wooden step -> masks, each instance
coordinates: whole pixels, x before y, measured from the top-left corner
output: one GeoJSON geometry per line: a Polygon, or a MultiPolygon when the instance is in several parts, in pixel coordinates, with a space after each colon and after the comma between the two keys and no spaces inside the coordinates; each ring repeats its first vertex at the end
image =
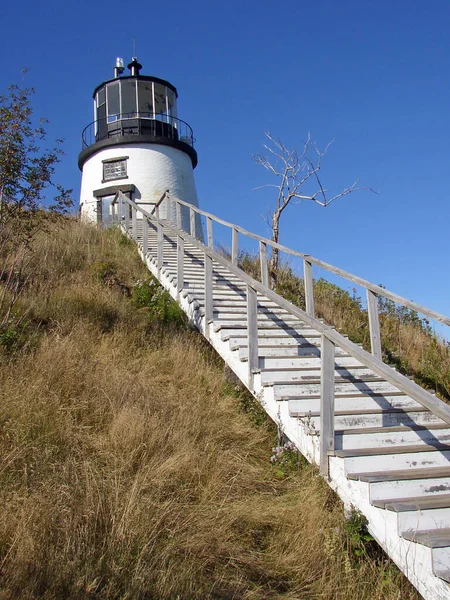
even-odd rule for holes
{"type": "MultiPolygon", "coordinates": [[[[263,385],[267,383],[285,384],[289,384],[294,382],[303,383],[320,384],[320,364],[314,368],[305,366],[302,368],[282,367],[270,369],[265,368],[261,372],[261,381],[263,385]]],[[[383,379],[377,375],[370,369],[363,366],[352,368],[341,368],[335,365],[335,383],[350,382],[357,383],[383,381],[383,379]]]]}
{"type": "Polygon", "coordinates": [[[435,478],[407,479],[393,481],[371,482],[369,488],[370,501],[373,503],[379,500],[388,498],[393,501],[400,499],[422,497],[420,498],[435,497],[442,495],[450,495],[450,477],[435,478]]]}
{"type": "Polygon", "coordinates": [[[409,444],[433,443],[438,442],[444,444],[450,444],[450,429],[426,429],[416,430],[409,428],[404,431],[385,431],[383,427],[373,432],[362,429],[357,435],[353,432],[343,435],[339,433],[335,434],[335,450],[349,450],[359,448],[369,448],[391,446],[399,446],[403,444],[409,444]]]}
{"type": "Polygon", "coordinates": [[[450,507],[450,494],[441,494],[443,495],[399,498],[391,499],[393,498],[378,499],[370,502],[376,507],[395,512],[402,512],[450,507]]]}
{"type": "Polygon", "coordinates": [[[350,457],[345,459],[345,470],[350,478],[352,473],[369,473],[371,470],[374,476],[379,472],[403,470],[413,468],[419,469],[437,467],[448,467],[450,458],[450,450],[435,451],[395,454],[391,454],[384,456],[377,455],[373,456],[366,456],[350,457]]]}
{"type": "Polygon", "coordinates": [[[430,548],[441,548],[450,546],[450,528],[444,528],[446,529],[434,530],[434,529],[419,531],[411,530],[400,533],[403,538],[426,546],[430,548]]]}
{"type": "Polygon", "coordinates": [[[347,477],[352,480],[360,481],[369,483],[402,481],[407,480],[424,479],[428,477],[431,479],[446,478],[450,477],[450,465],[448,466],[444,466],[428,468],[416,468],[414,467],[405,469],[374,472],[359,472],[347,473],[347,477]]]}
{"type": "Polygon", "coordinates": [[[445,507],[441,508],[436,508],[420,510],[412,510],[397,513],[397,518],[398,530],[401,536],[406,532],[414,531],[418,532],[423,531],[431,531],[429,530],[440,531],[445,530],[450,527],[450,507],[445,507]]]}
{"type": "MultiPolygon", "coordinates": [[[[335,397],[341,397],[352,396],[356,394],[366,396],[400,395],[404,394],[388,382],[381,380],[368,383],[364,382],[346,383],[335,383],[335,397]]],[[[313,398],[321,398],[320,382],[313,383],[303,382],[305,383],[295,382],[276,385],[274,390],[276,400],[285,400],[313,398]]]]}
{"type": "MultiPolygon", "coordinates": [[[[387,395],[375,397],[356,395],[345,397],[339,397],[335,399],[335,415],[341,415],[376,414],[381,413],[398,411],[407,412],[405,411],[413,412],[427,411],[421,405],[406,395],[397,396],[387,395]]],[[[320,416],[320,399],[303,399],[301,400],[289,400],[288,408],[290,416],[295,417],[320,416]]]]}
{"type": "Polygon", "coordinates": [[[450,451],[450,444],[441,444],[437,442],[433,444],[426,444],[425,442],[421,444],[393,446],[389,446],[374,448],[353,449],[345,450],[335,450],[334,455],[341,458],[383,456],[388,455],[437,451],[450,451]]]}

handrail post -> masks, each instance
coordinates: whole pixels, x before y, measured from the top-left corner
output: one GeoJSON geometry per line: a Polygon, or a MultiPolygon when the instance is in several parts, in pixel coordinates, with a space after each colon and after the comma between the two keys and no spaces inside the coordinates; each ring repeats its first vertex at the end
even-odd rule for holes
{"type": "Polygon", "coordinates": [[[267,287],[269,286],[268,270],[267,253],[267,244],[261,240],[259,243],[260,259],[261,281],[264,286],[267,287]]]}
{"type": "MultiPolygon", "coordinates": [[[[163,267],[164,249],[164,231],[162,223],[160,221],[158,215],[157,228],[157,265],[158,275],[160,276],[163,267]]],[[[159,216],[159,209],[158,214],[159,216]]]]}
{"type": "Polygon", "coordinates": [[[182,229],[182,224],[181,209],[181,205],[177,200],[176,202],[176,222],[178,229],[182,229]]]}
{"type": "Polygon", "coordinates": [[[205,335],[207,339],[209,339],[210,331],[210,324],[213,319],[213,264],[212,259],[205,251],[204,258],[204,281],[205,303],[205,315],[204,317],[205,321],[204,325],[205,335]]]}
{"type": "Polygon", "coordinates": [[[239,253],[238,246],[238,231],[234,226],[232,229],[232,264],[236,265],[237,267],[238,263],[238,251],[239,253]]]}
{"type": "Polygon", "coordinates": [[[128,203],[126,201],[125,204],[125,227],[127,235],[129,231],[130,221],[130,207],[128,203]]]}
{"type": "Polygon", "coordinates": [[[184,288],[184,238],[178,234],[177,239],[177,292],[179,296],[184,288]]]}
{"type": "Polygon", "coordinates": [[[112,203],[111,206],[111,214],[112,224],[115,225],[116,223],[116,207],[115,203],[112,203]]]}
{"type": "Polygon", "coordinates": [[[378,298],[376,294],[367,288],[367,308],[368,312],[371,347],[371,351],[372,355],[382,361],[382,354],[381,339],[378,306],[378,298]]]}
{"type": "Polygon", "coordinates": [[[191,206],[189,210],[190,216],[190,234],[193,238],[197,238],[196,231],[196,215],[194,210],[191,206]]]}
{"type": "Polygon", "coordinates": [[[206,220],[207,220],[207,235],[208,247],[212,249],[213,249],[213,233],[212,222],[212,218],[208,216],[206,220]]]}
{"type": "Polygon", "coordinates": [[[137,237],[137,211],[135,207],[133,205],[132,208],[132,236],[135,241],[137,237]]]}
{"type": "Polygon", "coordinates": [[[118,222],[120,229],[122,229],[123,211],[123,201],[121,196],[119,193],[118,200],[118,222]]]}
{"type": "Polygon", "coordinates": [[[258,338],[257,311],[257,291],[249,285],[247,285],[247,325],[248,347],[248,378],[250,391],[253,389],[254,373],[259,367],[258,338]]]}
{"type": "Polygon", "coordinates": [[[306,313],[313,317],[315,316],[314,297],[313,285],[312,266],[311,262],[304,258],[304,287],[305,293],[306,313]]]}
{"type": "Polygon", "coordinates": [[[143,216],[142,218],[143,228],[143,229],[142,250],[145,258],[148,252],[148,229],[149,225],[147,217],[143,216]]]}
{"type": "Polygon", "coordinates": [[[325,334],[322,334],[321,357],[321,384],[320,407],[320,472],[325,477],[329,477],[329,453],[334,450],[334,439],[335,435],[334,418],[334,406],[335,402],[334,398],[335,390],[335,347],[332,341],[327,338],[325,334]]]}

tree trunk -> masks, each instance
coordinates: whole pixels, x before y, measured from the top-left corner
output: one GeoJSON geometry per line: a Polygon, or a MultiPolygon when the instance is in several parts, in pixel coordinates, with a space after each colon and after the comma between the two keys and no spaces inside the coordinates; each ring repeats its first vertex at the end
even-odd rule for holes
{"type": "MultiPolygon", "coordinates": [[[[277,280],[278,276],[279,260],[279,252],[278,248],[272,248],[272,253],[270,262],[269,275],[269,285],[271,290],[276,290],[277,280]]],[[[279,236],[279,214],[275,213],[272,217],[272,241],[278,244],[279,236]]]]}

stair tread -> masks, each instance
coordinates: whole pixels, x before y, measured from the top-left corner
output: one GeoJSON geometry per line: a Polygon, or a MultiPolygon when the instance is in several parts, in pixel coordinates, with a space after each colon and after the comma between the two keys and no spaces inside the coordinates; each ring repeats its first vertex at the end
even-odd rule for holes
{"type": "Polygon", "coordinates": [[[370,502],[377,507],[396,512],[402,512],[450,507],[450,494],[440,494],[436,495],[418,496],[414,497],[377,499],[370,502]]]}
{"type": "Polygon", "coordinates": [[[422,479],[429,479],[450,477],[450,466],[446,467],[411,468],[394,471],[382,471],[375,473],[371,472],[351,473],[347,473],[347,479],[356,480],[372,483],[387,481],[400,481],[422,479]]]}
{"type": "Polygon", "coordinates": [[[386,446],[375,448],[340,450],[335,450],[334,454],[341,458],[358,457],[397,454],[403,454],[419,452],[429,452],[438,450],[441,451],[450,451],[450,445],[437,442],[434,445],[424,442],[421,444],[407,444],[395,446],[386,446]]]}
{"type": "Polygon", "coordinates": [[[450,547],[450,528],[441,528],[443,529],[417,530],[409,530],[401,532],[401,536],[406,539],[426,546],[432,548],[450,547]]]}

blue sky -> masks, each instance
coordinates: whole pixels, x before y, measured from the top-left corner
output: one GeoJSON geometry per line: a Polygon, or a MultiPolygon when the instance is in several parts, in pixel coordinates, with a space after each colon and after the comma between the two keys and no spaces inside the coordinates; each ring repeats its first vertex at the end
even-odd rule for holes
{"type": "Polygon", "coordinates": [[[269,233],[259,213],[265,213],[273,201],[270,189],[254,191],[254,187],[273,182],[263,168],[252,161],[251,155],[261,151],[267,129],[290,146],[300,146],[309,131],[320,146],[335,138],[323,166],[323,182],[336,193],[360,176],[361,184],[380,190],[380,196],[365,191],[339,200],[325,210],[308,202],[288,209],[281,223],[281,242],[337,265],[448,315],[450,290],[448,271],[450,97],[450,4],[448,0],[410,1],[319,0],[313,3],[299,0],[225,1],[200,1],[163,3],[71,0],[34,2],[23,0],[19,6],[3,2],[0,11],[1,26],[2,88],[21,79],[21,69],[29,68],[25,83],[35,87],[35,114],[49,118],[49,138],[64,137],[66,154],[57,172],[57,179],[78,197],[80,180],[77,162],[82,128],[92,120],[92,90],[100,82],[111,77],[115,56],[132,57],[132,38],[136,38],[136,51],[145,73],[170,80],[179,89],[178,115],[193,127],[200,161],[195,174],[201,207],[259,233],[269,233]]]}

